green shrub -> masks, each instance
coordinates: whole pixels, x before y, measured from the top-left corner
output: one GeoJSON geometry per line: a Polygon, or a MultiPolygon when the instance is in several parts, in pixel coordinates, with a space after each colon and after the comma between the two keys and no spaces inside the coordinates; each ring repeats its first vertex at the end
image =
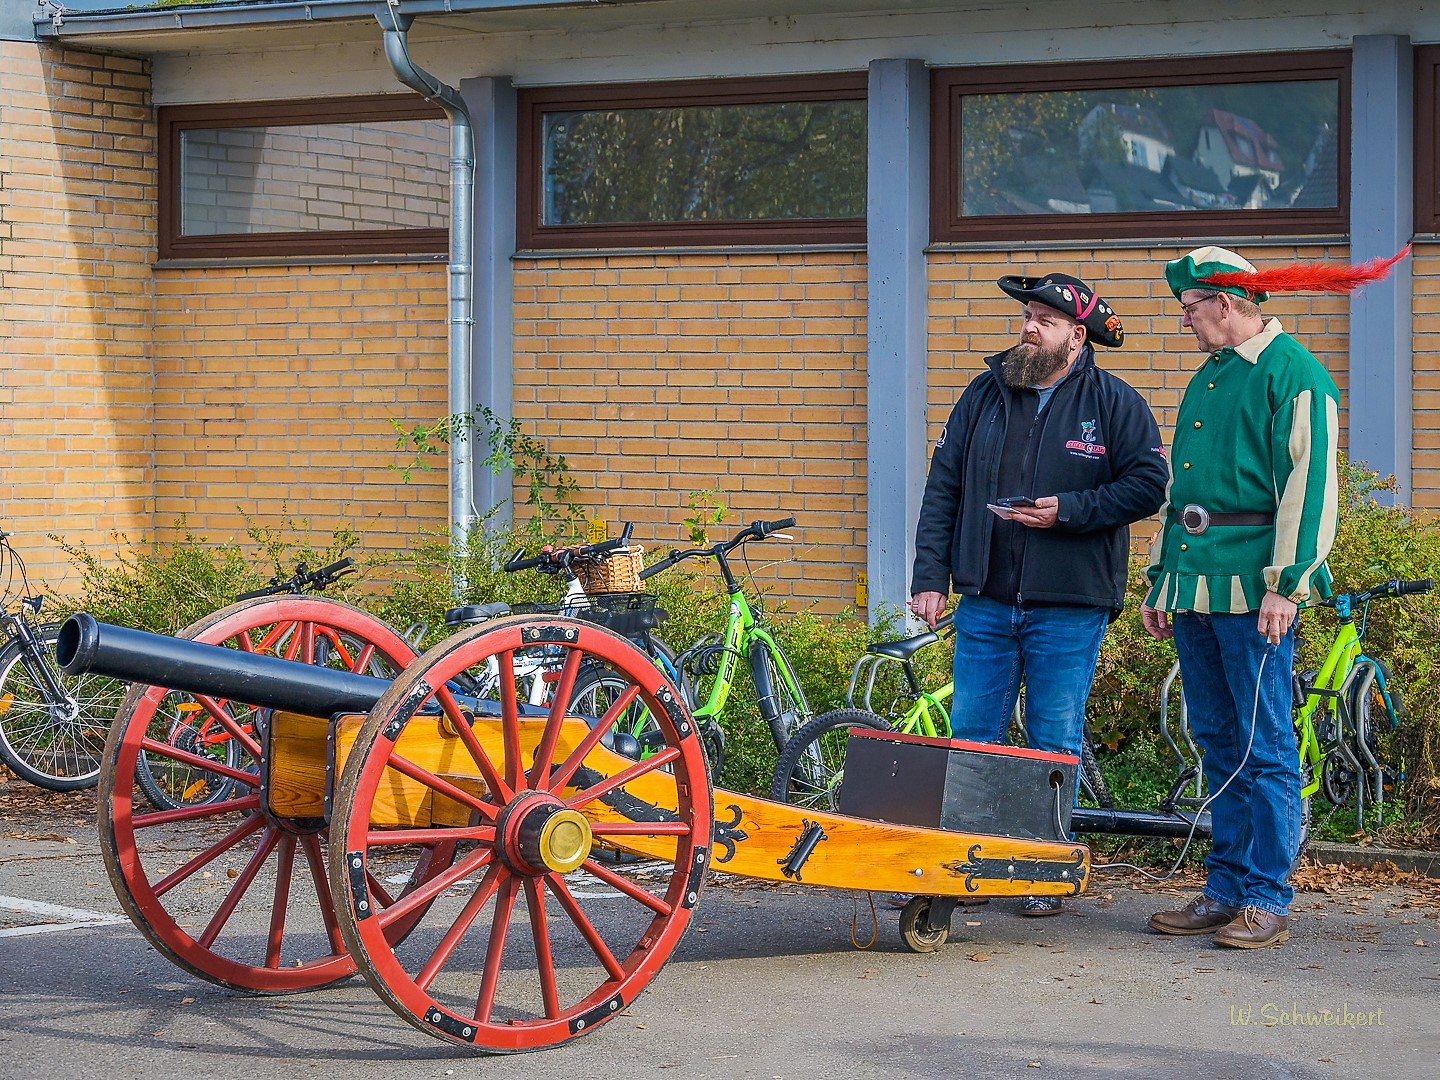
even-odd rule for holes
{"type": "MultiPolygon", "coordinates": [[[[1152,639],[1141,626],[1138,607],[1146,592],[1145,560],[1135,560],[1129,584],[1126,609],[1105,637],[1087,715],[1108,776],[1119,773],[1140,786],[1163,791],[1176,766],[1163,745],[1153,743],[1158,727],[1160,686],[1175,660],[1173,644],[1152,639]],[[1128,752],[1127,743],[1148,739],[1159,751],[1128,752]],[[1139,780],[1149,769],[1155,773],[1152,781],[1139,780]]],[[[1408,708],[1399,733],[1381,742],[1391,761],[1403,764],[1407,777],[1403,789],[1408,821],[1390,833],[1440,832],[1440,689],[1436,642],[1440,640],[1440,595],[1433,593],[1374,603],[1367,622],[1366,651],[1389,662],[1408,708]]],[[[1357,591],[1384,579],[1440,576],[1440,524],[1405,507],[1388,504],[1395,483],[1341,457],[1340,526],[1329,562],[1338,590],[1357,591]]],[[[1330,608],[1317,608],[1302,614],[1299,635],[1303,665],[1317,668],[1333,640],[1337,624],[1330,608]]],[[[1328,833],[1333,835],[1348,818],[1338,814],[1328,833]]],[[[1137,805],[1117,789],[1117,803],[1137,805]]]]}

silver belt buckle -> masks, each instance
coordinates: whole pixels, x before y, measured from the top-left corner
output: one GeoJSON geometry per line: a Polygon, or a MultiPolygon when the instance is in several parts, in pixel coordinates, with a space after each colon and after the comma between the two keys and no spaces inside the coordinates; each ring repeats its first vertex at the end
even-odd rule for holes
{"type": "Polygon", "coordinates": [[[1182,510],[1179,516],[1179,521],[1188,533],[1195,535],[1203,534],[1210,526],[1210,515],[1205,508],[1196,504],[1188,504],[1182,510]]]}

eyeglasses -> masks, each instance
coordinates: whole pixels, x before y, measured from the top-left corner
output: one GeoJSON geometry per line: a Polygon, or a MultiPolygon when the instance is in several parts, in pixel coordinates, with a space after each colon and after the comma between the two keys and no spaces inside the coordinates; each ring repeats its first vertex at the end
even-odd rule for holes
{"type": "Polygon", "coordinates": [[[1188,304],[1181,303],[1183,316],[1188,316],[1194,308],[1207,301],[1215,299],[1221,294],[1218,293],[1212,293],[1203,297],[1188,304]]]}

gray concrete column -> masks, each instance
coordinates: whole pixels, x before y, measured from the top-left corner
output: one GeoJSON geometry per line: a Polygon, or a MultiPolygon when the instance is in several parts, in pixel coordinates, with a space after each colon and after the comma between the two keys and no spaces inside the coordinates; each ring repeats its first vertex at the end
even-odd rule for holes
{"type": "Polygon", "coordinates": [[[874,619],[883,604],[903,607],[909,596],[909,574],[914,555],[914,534],[926,472],[927,292],[925,249],[929,234],[929,76],[922,60],[875,60],[869,65],[868,104],[867,288],[868,292],[867,436],[868,442],[868,541],[867,564],[870,615],[874,619]]]}
{"type": "MultiPolygon", "coordinates": [[[[504,422],[513,416],[513,257],[516,241],[516,140],[517,106],[515,89],[508,78],[486,77],[461,81],[460,90],[473,122],[476,159],[473,220],[474,260],[474,330],[472,338],[472,386],[475,404],[486,405],[504,422]]],[[[483,464],[486,448],[476,445],[474,489],[477,512],[482,515],[503,499],[504,505],[495,524],[510,522],[514,478],[508,470],[497,475],[483,464]]]]}
{"type": "MultiPolygon", "coordinates": [[[[1367,35],[1354,38],[1352,57],[1351,177],[1350,210],[1351,262],[1390,256],[1410,241],[1413,231],[1413,51],[1409,38],[1401,35],[1367,35]]],[[[1408,503],[1411,495],[1413,344],[1411,267],[1408,259],[1395,266],[1387,280],[1366,286],[1351,297],[1349,361],[1349,455],[1380,472],[1394,474],[1399,484],[1398,500],[1408,503]]]]}

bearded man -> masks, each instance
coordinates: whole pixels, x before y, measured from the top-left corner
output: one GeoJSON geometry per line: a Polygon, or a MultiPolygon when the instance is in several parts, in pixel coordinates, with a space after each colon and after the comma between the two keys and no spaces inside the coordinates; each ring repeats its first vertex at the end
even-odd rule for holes
{"type": "MultiPolygon", "coordinates": [[[[1096,366],[1092,342],[1118,348],[1124,339],[1120,319],[1105,301],[1080,279],[1053,272],[1040,278],[1002,277],[998,287],[1024,305],[1019,344],[986,360],[986,368],[964,390],[935,446],[917,527],[910,609],[933,628],[955,591],[955,685],[950,722],[952,739],[1002,742],[1022,683],[1026,686],[1026,733],[1031,748],[1079,756],[1087,701],[1103,634],[1123,606],[1129,560],[1129,524],[1152,515],[1162,505],[1168,473],[1156,421],[1144,399],[1128,383],[1096,366]]],[[[1058,897],[1028,897],[1023,913],[1046,916],[1062,910],[1058,897]]]]}

